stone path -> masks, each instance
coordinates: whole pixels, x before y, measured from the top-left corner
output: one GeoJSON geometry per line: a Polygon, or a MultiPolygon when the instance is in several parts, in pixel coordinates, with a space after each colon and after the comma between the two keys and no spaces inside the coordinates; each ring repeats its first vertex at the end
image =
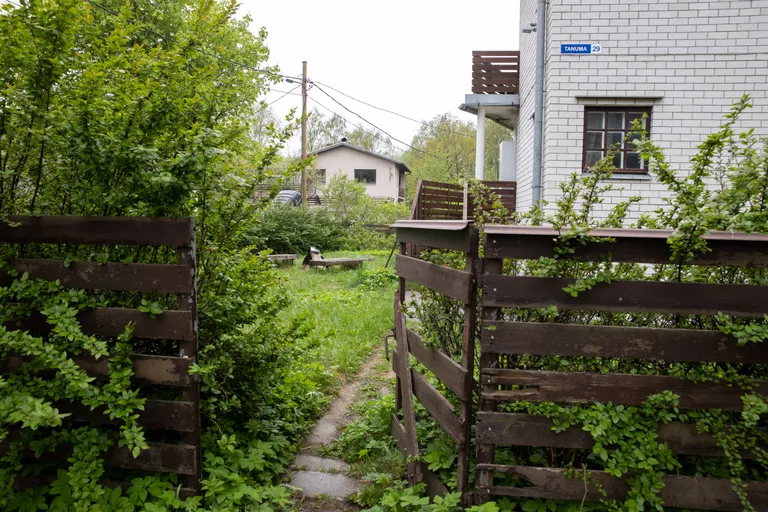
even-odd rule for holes
{"type": "Polygon", "coordinates": [[[302,511],[332,512],[339,511],[353,511],[360,510],[345,499],[364,487],[364,483],[345,474],[349,471],[349,465],[340,460],[321,457],[320,450],[337,439],[351,418],[350,408],[366,380],[375,372],[375,368],[383,356],[378,352],[363,368],[355,381],[347,384],[342,388],[337,398],[326,413],[316,424],[304,441],[291,473],[291,485],[300,489],[305,498],[300,506],[302,511]]]}

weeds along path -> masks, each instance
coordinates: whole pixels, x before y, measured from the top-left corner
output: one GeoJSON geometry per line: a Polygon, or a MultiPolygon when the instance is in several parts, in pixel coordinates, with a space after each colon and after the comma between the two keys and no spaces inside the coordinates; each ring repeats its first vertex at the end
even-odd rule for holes
{"type": "Polygon", "coordinates": [[[316,424],[304,441],[295,463],[295,469],[292,473],[291,485],[300,488],[304,498],[300,510],[359,510],[355,506],[345,501],[346,497],[362,489],[365,485],[362,481],[346,476],[350,469],[346,462],[322,456],[322,449],[327,447],[336,440],[353,417],[350,408],[359,399],[363,387],[368,383],[380,381],[383,375],[387,373],[386,366],[382,364],[383,356],[379,351],[365,364],[356,380],[347,383],[341,390],[338,397],[332,404],[326,413],[316,424]]]}
{"type": "MultiPolygon", "coordinates": [[[[308,356],[312,362],[321,365],[340,388],[338,395],[304,440],[291,473],[291,485],[301,490],[300,509],[309,511],[360,510],[344,499],[364,487],[363,482],[346,474],[351,470],[346,462],[324,456],[327,447],[336,440],[353,418],[350,408],[362,395],[367,384],[380,383],[388,371],[381,344],[382,336],[392,328],[394,281],[391,271],[382,271],[387,253],[372,253],[376,259],[364,263],[363,268],[358,270],[328,269],[303,269],[297,265],[286,271],[287,282],[294,300],[290,309],[293,316],[301,315],[312,325],[313,345],[308,356]]],[[[330,254],[325,257],[342,257],[350,254],[330,254]]]]}

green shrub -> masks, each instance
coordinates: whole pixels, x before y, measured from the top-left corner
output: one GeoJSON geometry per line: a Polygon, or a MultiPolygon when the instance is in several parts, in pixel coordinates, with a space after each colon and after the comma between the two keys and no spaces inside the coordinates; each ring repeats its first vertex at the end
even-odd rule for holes
{"type": "Polygon", "coordinates": [[[336,220],[325,210],[321,208],[300,208],[288,206],[276,206],[265,211],[243,237],[243,244],[253,246],[261,250],[269,249],[277,254],[286,253],[305,254],[310,247],[316,247],[324,251],[328,251],[341,249],[346,235],[342,224],[336,220]]]}

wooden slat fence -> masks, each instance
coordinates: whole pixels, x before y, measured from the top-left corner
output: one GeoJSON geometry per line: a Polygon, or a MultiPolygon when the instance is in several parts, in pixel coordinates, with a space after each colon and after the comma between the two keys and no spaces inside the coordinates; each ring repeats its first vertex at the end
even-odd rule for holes
{"type": "Polygon", "coordinates": [[[519,92],[520,51],[472,51],[472,94],[515,94],[519,92]]]}
{"type": "MultiPolygon", "coordinates": [[[[462,185],[420,180],[418,184],[410,218],[412,220],[471,220],[475,214],[474,200],[467,190],[466,186],[462,185]]],[[[499,197],[503,205],[510,213],[514,213],[516,208],[516,181],[481,181],[492,193],[499,197]]],[[[484,201],[482,207],[484,211],[490,211],[493,205],[488,201],[484,201]]]]}
{"type": "MultiPolygon", "coordinates": [[[[404,454],[413,457],[418,456],[419,451],[413,402],[414,396],[457,445],[459,455],[458,488],[467,501],[471,498],[469,485],[473,390],[473,381],[477,291],[475,277],[475,268],[477,261],[477,232],[469,221],[399,221],[395,225],[401,249],[396,261],[396,269],[399,275],[399,288],[395,303],[395,336],[398,344],[393,359],[393,368],[397,376],[397,408],[403,412],[403,424],[395,414],[392,418],[392,433],[404,454]],[[408,327],[400,298],[404,296],[408,280],[464,303],[465,308],[462,359],[459,363],[438,350],[426,347],[422,337],[408,327]],[[417,240],[419,246],[457,250],[467,254],[465,270],[459,270],[439,265],[406,255],[406,245],[417,240]],[[409,363],[409,354],[421,363],[456,396],[459,403],[458,409],[409,363]]],[[[413,483],[424,481],[432,494],[444,494],[446,490],[424,464],[410,463],[409,468],[409,481],[413,483]]]]}
{"type": "MultiPolygon", "coordinates": [[[[105,291],[161,294],[176,298],[176,309],[165,311],[153,318],[148,314],[129,308],[100,307],[79,313],[78,319],[84,333],[109,338],[120,336],[128,323],[135,323],[134,340],[174,341],[177,353],[173,355],[134,354],[135,383],[151,385],[151,389],[177,390],[176,399],[170,399],[167,391],[162,398],[148,396],[144,410],[138,411],[140,422],[145,429],[178,433],[177,441],[149,442],[150,448],[134,458],[126,448],[114,447],[106,453],[107,468],[173,473],[183,476],[183,495],[195,494],[199,489],[201,470],[199,382],[188,370],[197,359],[197,328],[195,270],[195,233],[193,219],[184,219],[50,216],[46,217],[13,217],[9,219],[15,226],[0,222],[0,242],[17,244],[21,247],[42,244],[100,246],[169,247],[176,252],[177,264],[105,263],[22,258],[9,260],[10,267],[29,274],[30,279],[58,280],[64,288],[105,291]]],[[[67,421],[97,425],[116,425],[118,421],[112,420],[101,410],[93,410],[78,403],[60,402],[54,405],[62,412],[71,414],[67,421]]],[[[92,377],[107,377],[109,357],[95,361],[91,356],[76,356],[72,359],[92,377]]],[[[42,315],[36,314],[24,321],[20,327],[36,335],[44,335],[51,330],[42,315]]],[[[0,361],[0,373],[17,372],[25,359],[10,356],[0,361]]],[[[48,455],[48,462],[66,461],[67,449],[48,455]]],[[[47,477],[43,475],[27,480],[26,484],[45,483],[47,477]]],[[[11,281],[10,275],[0,275],[0,286],[11,281]]]]}
{"type": "MultiPolygon", "coordinates": [[[[768,365],[768,344],[739,345],[735,339],[719,331],[505,321],[504,308],[537,308],[555,305],[562,310],[711,315],[721,312],[746,319],[768,314],[768,286],[630,281],[599,284],[575,298],[563,291],[569,280],[502,275],[504,259],[535,259],[552,256],[559,233],[548,227],[484,226],[484,258],[478,258],[476,231],[470,222],[444,220],[440,221],[403,221],[395,224],[399,243],[465,252],[468,264],[463,271],[436,265],[401,254],[397,262],[401,297],[409,280],[465,303],[464,359],[461,364],[436,351],[425,348],[420,336],[405,326],[399,303],[396,307],[398,354],[394,361],[398,378],[398,406],[404,408],[405,426],[393,417],[393,433],[409,454],[417,455],[418,447],[405,390],[410,390],[458,446],[459,456],[459,487],[467,503],[471,494],[476,501],[504,496],[598,501],[602,496],[592,481],[602,486],[608,499],[622,499],[628,490],[625,482],[600,471],[586,470],[587,478],[569,478],[566,468],[532,467],[500,464],[496,459],[496,446],[540,447],[587,450],[593,446],[592,436],[577,427],[555,434],[550,420],[540,416],[507,412],[500,405],[515,401],[641,405],[650,395],[669,390],[678,395],[680,409],[717,409],[740,412],[744,391],[720,382],[696,382],[671,376],[531,370],[505,367],[501,362],[524,356],[597,357],[649,361],[733,363],[747,365],[768,365]],[[416,357],[461,400],[459,412],[408,365],[407,352],[416,357]],[[480,342],[480,375],[477,416],[472,418],[474,341],[480,342]],[[476,427],[475,488],[470,490],[466,470],[470,463],[469,444],[472,421],[476,427]],[[511,475],[526,486],[498,486],[496,474],[511,475]],[[481,303],[479,339],[474,339],[475,299],[479,292],[481,303]]],[[[609,254],[613,262],[670,263],[667,240],[672,232],[657,230],[599,230],[590,235],[611,239],[577,246],[574,254],[585,261],[604,261],[609,254]]],[[[727,511],[743,510],[727,479],[668,474],[660,495],[667,507],[727,511]]],[[[710,251],[685,264],[735,266],[763,268],[768,264],[768,236],[716,232],[706,236],[710,251]]],[[[724,454],[711,435],[698,432],[695,425],[676,422],[659,426],[658,437],[679,455],[719,457],[724,454]]],[[[768,510],[768,482],[746,482],[748,497],[757,510],[768,510]]],[[[755,391],[768,395],[768,381],[754,380],[755,391]]]]}

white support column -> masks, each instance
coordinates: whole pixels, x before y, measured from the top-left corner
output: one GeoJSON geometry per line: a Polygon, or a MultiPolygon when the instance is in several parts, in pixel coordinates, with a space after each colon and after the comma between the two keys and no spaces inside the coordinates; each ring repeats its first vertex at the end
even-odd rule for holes
{"type": "Polygon", "coordinates": [[[476,169],[475,176],[477,180],[482,180],[484,175],[484,158],[485,136],[485,108],[480,106],[477,110],[476,148],[476,169]]]}

